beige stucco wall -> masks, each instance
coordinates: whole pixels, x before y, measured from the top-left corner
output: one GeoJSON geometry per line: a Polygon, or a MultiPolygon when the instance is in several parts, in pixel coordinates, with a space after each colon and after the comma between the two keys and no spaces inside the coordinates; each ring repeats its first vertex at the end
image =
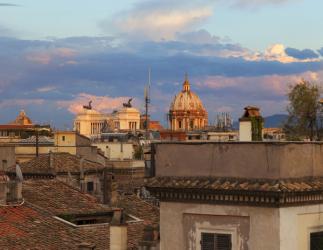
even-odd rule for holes
{"type": "Polygon", "coordinates": [[[240,121],[239,124],[239,141],[252,141],[252,126],[251,121],[240,121]]]}
{"type": "Polygon", "coordinates": [[[160,226],[161,250],[199,250],[199,238],[200,233],[199,228],[203,231],[210,229],[213,231],[233,231],[235,236],[233,244],[236,247],[232,250],[279,250],[279,209],[275,208],[264,208],[241,206],[230,206],[188,203],[161,202],[160,207],[160,226]]]}
{"type": "Polygon", "coordinates": [[[316,231],[323,231],[323,205],[312,205],[310,206],[293,207],[285,208],[280,208],[280,250],[310,250],[310,233],[316,231]]]}
{"type": "Polygon", "coordinates": [[[294,178],[308,176],[323,176],[323,143],[295,143],[273,142],[204,142],[202,143],[159,143],[155,144],[156,149],[155,160],[156,176],[205,176],[228,177],[255,178],[294,178]]]}
{"type": "Polygon", "coordinates": [[[126,159],[133,159],[134,150],[133,145],[132,143],[122,143],[122,146],[120,142],[103,142],[101,143],[93,143],[92,145],[97,147],[102,150],[107,158],[112,160],[121,159],[119,160],[126,159]],[[122,153],[121,151],[122,149],[122,153]]]}
{"type": "Polygon", "coordinates": [[[74,132],[65,132],[61,131],[63,132],[56,132],[54,135],[54,142],[55,146],[75,146],[76,144],[76,133],[74,132]]]}

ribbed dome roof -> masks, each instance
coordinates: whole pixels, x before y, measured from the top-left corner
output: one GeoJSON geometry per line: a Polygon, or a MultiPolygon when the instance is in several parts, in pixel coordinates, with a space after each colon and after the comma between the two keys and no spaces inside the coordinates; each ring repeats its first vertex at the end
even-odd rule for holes
{"type": "Polygon", "coordinates": [[[200,99],[195,93],[190,90],[190,85],[187,75],[183,84],[183,88],[181,92],[175,96],[172,103],[171,102],[170,110],[173,111],[179,110],[192,111],[201,110],[205,111],[205,109],[200,99]]]}

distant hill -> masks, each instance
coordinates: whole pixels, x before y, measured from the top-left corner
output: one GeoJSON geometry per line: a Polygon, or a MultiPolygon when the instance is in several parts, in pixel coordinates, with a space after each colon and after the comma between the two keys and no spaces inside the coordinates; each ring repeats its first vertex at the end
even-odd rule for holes
{"type": "MultiPolygon", "coordinates": [[[[265,128],[276,127],[282,127],[283,123],[284,123],[288,116],[287,114],[276,114],[266,117],[264,117],[265,121],[264,126],[265,128]]],[[[240,128],[239,127],[239,123],[240,122],[236,121],[233,123],[233,127],[236,129],[240,128]]]]}
{"type": "Polygon", "coordinates": [[[265,120],[264,126],[265,128],[274,127],[282,127],[284,123],[288,117],[288,115],[286,114],[275,114],[264,118],[265,120]]]}

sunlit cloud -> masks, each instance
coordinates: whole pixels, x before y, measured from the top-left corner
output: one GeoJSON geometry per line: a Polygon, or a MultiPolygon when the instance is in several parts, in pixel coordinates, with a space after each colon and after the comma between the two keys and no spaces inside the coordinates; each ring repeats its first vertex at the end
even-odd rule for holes
{"type": "Polygon", "coordinates": [[[36,91],[41,93],[44,92],[49,92],[55,90],[56,90],[57,87],[55,86],[46,86],[38,88],[37,87],[36,91]]]}
{"type": "Polygon", "coordinates": [[[67,58],[74,57],[77,53],[74,49],[66,48],[57,48],[53,49],[41,49],[28,52],[27,51],[26,58],[27,60],[33,62],[41,64],[49,64],[53,60],[57,58],[67,58]]]}
{"type": "MultiPolygon", "coordinates": [[[[64,101],[57,101],[56,103],[59,108],[67,108],[69,112],[75,114],[79,113],[83,110],[83,106],[88,104],[89,101],[92,101],[92,105],[94,110],[101,112],[110,112],[114,110],[118,109],[123,106],[121,105],[126,102],[127,102],[130,97],[116,97],[100,96],[92,95],[85,93],[80,93],[77,97],[72,100],[64,101]]],[[[134,103],[138,103],[138,101],[134,100],[134,103]]]]}
{"type": "Polygon", "coordinates": [[[119,13],[115,16],[113,21],[107,20],[101,22],[100,26],[104,29],[111,30],[111,27],[117,27],[117,31],[133,39],[145,39],[160,40],[164,39],[169,40],[175,38],[177,32],[191,31],[213,14],[212,5],[211,6],[207,0],[207,3],[200,1],[191,1],[190,3],[182,1],[175,2],[173,1],[167,0],[153,3],[146,1],[136,5],[129,11],[119,13]]]}

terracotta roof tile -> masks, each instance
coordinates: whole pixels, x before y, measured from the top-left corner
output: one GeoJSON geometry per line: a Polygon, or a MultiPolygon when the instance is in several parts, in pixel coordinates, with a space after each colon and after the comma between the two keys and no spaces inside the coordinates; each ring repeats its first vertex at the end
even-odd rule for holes
{"type": "Polygon", "coordinates": [[[323,177],[319,178],[286,179],[278,179],[274,180],[270,179],[251,179],[229,178],[203,177],[155,177],[146,180],[145,185],[149,188],[169,188],[180,189],[184,188],[189,189],[204,189],[220,191],[253,191],[276,192],[293,192],[316,191],[323,191],[323,177]]]}
{"type": "MultiPolygon", "coordinates": [[[[41,155],[32,159],[32,160],[20,164],[21,169],[23,174],[46,174],[65,173],[69,172],[72,173],[80,173],[81,158],[77,156],[67,153],[51,153],[52,157],[52,167],[50,164],[50,154],[41,155]]],[[[99,171],[104,169],[105,167],[99,163],[98,163],[83,159],[83,168],[84,172],[93,171],[99,171]]],[[[15,173],[15,166],[11,166],[7,171],[9,173],[15,173]]]]}
{"type": "Polygon", "coordinates": [[[103,212],[112,211],[112,209],[105,206],[97,201],[95,197],[81,192],[65,183],[56,179],[34,179],[30,180],[23,181],[23,196],[26,200],[55,214],[74,214],[103,212]]]}

